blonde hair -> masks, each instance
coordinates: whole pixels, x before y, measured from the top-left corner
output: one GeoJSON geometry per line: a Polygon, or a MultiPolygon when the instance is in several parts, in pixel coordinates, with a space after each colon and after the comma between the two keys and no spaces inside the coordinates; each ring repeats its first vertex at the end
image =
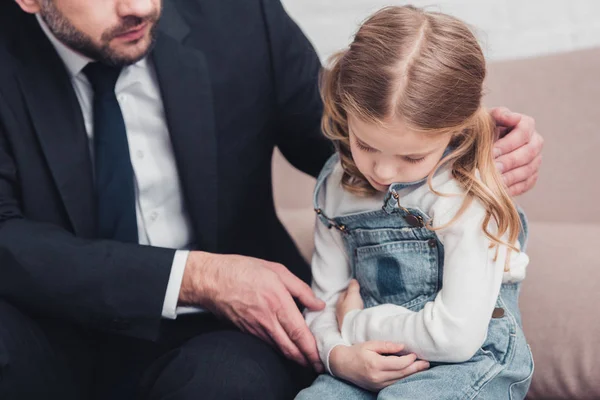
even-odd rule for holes
{"type": "Polygon", "coordinates": [[[457,220],[475,198],[484,205],[487,212],[481,227],[492,243],[490,247],[497,246],[496,258],[500,243],[509,247],[505,267],[508,268],[509,256],[521,228],[519,214],[512,200],[505,190],[502,179],[495,166],[492,150],[495,139],[495,123],[482,104],[483,83],[486,75],[485,59],[477,40],[467,25],[455,17],[435,12],[427,12],[412,6],[384,8],[366,20],[357,33],[349,48],[332,56],[330,69],[324,70],[321,77],[321,92],[324,103],[322,126],[326,136],[332,140],[339,154],[344,173],[341,183],[345,189],[356,194],[367,195],[375,191],[358,169],[351,155],[348,122],[348,114],[367,122],[380,124],[399,117],[409,129],[429,135],[452,133],[453,151],[440,161],[428,177],[429,188],[437,195],[445,196],[432,188],[431,179],[441,165],[448,163],[454,177],[466,191],[465,199],[458,213],[445,227],[457,220]],[[497,227],[497,232],[490,232],[489,226],[492,219],[497,227]],[[508,244],[500,240],[508,231],[508,244]]]}

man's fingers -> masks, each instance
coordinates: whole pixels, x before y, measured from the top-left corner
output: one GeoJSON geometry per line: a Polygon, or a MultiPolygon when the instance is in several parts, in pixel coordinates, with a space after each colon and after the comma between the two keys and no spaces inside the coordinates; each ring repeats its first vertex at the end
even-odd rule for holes
{"type": "Polygon", "coordinates": [[[501,126],[497,126],[495,132],[496,132],[495,135],[494,141],[496,141],[501,138],[502,138],[511,131],[512,128],[509,128],[501,126]]]}
{"type": "Polygon", "coordinates": [[[286,268],[282,264],[271,263],[269,266],[279,277],[288,291],[289,291],[292,296],[296,298],[311,311],[317,311],[322,310],[325,306],[324,302],[316,297],[310,286],[294,275],[286,268]]]}
{"type": "Polygon", "coordinates": [[[304,319],[290,297],[288,305],[281,308],[277,315],[279,322],[289,338],[302,353],[310,363],[312,365],[317,368],[321,363],[317,348],[315,339],[308,327],[304,319]]]}
{"type": "Polygon", "coordinates": [[[513,130],[497,141],[494,145],[494,155],[497,157],[508,154],[530,142],[535,132],[535,122],[532,117],[523,116],[520,121],[520,122],[513,130]]]}
{"type": "Polygon", "coordinates": [[[512,128],[516,126],[521,121],[522,115],[518,113],[511,112],[508,108],[504,107],[498,107],[491,110],[490,113],[492,117],[496,123],[496,125],[508,128],[512,128]]]}
{"type": "Polygon", "coordinates": [[[525,181],[520,182],[513,185],[508,188],[510,196],[518,196],[528,191],[536,185],[539,176],[537,172],[536,174],[532,176],[525,181]]]}
{"type": "Polygon", "coordinates": [[[538,172],[540,168],[542,161],[542,156],[538,155],[533,161],[528,164],[511,170],[503,174],[502,177],[506,186],[510,187],[517,183],[525,181],[538,172]]]}
{"type": "Polygon", "coordinates": [[[502,106],[500,107],[495,107],[491,109],[490,108],[490,113],[494,119],[495,121],[499,120],[497,119],[502,117],[502,115],[512,112],[506,107],[502,106]]]}
{"type": "Polygon", "coordinates": [[[401,344],[385,341],[370,341],[365,343],[365,348],[372,351],[382,355],[387,354],[395,354],[401,352],[405,346],[401,344]]]}
{"type": "Polygon", "coordinates": [[[245,321],[239,321],[237,325],[243,333],[247,333],[259,338],[271,346],[275,348],[280,348],[279,344],[274,341],[272,336],[263,325],[259,324],[254,325],[249,323],[245,321]]]}
{"type": "MultiPolygon", "coordinates": [[[[528,164],[532,162],[541,152],[541,147],[534,142],[527,142],[520,146],[514,150],[499,157],[497,157],[495,161],[498,167],[500,173],[504,173],[528,164]]],[[[500,140],[508,140],[513,133],[512,131],[507,137],[500,140]]]]}
{"type": "Polygon", "coordinates": [[[264,327],[259,325],[258,327],[253,329],[254,330],[247,330],[253,335],[258,337],[273,347],[278,348],[279,346],[273,339],[272,334],[271,336],[264,327]]]}
{"type": "Polygon", "coordinates": [[[302,365],[307,367],[310,365],[308,361],[304,355],[296,345],[291,340],[286,332],[280,324],[276,322],[275,326],[271,332],[269,332],[272,339],[276,344],[285,357],[294,361],[302,365]]]}
{"type": "Polygon", "coordinates": [[[314,292],[312,290],[307,284],[295,277],[294,278],[298,281],[286,286],[292,296],[296,298],[307,308],[312,311],[317,311],[321,310],[326,306],[325,302],[315,296],[314,292]]]}

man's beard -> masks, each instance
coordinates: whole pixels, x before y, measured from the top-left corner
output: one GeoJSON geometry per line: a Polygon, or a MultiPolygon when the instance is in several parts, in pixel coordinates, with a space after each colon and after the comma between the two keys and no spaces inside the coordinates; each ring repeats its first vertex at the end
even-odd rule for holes
{"type": "Polygon", "coordinates": [[[119,67],[133,64],[147,56],[153,48],[157,33],[158,20],[160,17],[160,10],[146,17],[142,18],[134,16],[130,16],[123,18],[121,24],[104,32],[101,37],[101,45],[95,44],[90,36],[76,28],[62,13],[55,5],[53,0],[42,0],[40,14],[52,33],[63,43],[72,49],[91,59],[101,62],[108,65],[119,67]],[[152,25],[150,32],[150,43],[145,51],[133,57],[119,54],[109,47],[112,39],[144,23],[152,25]]]}

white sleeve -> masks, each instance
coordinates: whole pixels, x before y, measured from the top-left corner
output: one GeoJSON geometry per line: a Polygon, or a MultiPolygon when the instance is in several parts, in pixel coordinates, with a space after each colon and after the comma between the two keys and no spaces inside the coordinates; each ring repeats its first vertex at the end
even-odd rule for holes
{"type": "MultiPolygon", "coordinates": [[[[444,261],[443,284],[434,301],[428,302],[418,313],[396,305],[386,304],[363,310],[354,310],[346,315],[342,329],[343,337],[351,343],[358,343],[371,340],[386,340],[405,344],[405,351],[416,353],[418,357],[429,361],[448,362],[462,362],[470,359],[485,341],[488,326],[502,282],[507,247],[501,245],[497,261],[493,261],[497,249],[489,249],[490,242],[481,231],[486,209],[476,199],[461,216],[448,227],[436,232],[444,247],[444,261]]],[[[434,227],[442,226],[454,217],[462,201],[462,197],[440,197],[432,207],[430,215],[434,216],[434,227]]],[[[511,265],[528,264],[528,258],[525,254],[512,251],[511,265]]]]}
{"type": "Polygon", "coordinates": [[[329,365],[329,354],[336,345],[350,345],[341,335],[336,318],[335,308],[338,297],[347,287],[351,278],[351,269],[340,232],[334,228],[329,229],[317,219],[315,233],[315,250],[312,260],[312,288],[315,294],[327,304],[324,310],[315,312],[306,312],[305,317],[308,325],[316,340],[320,357],[328,372],[333,375],[329,365]]]}
{"type": "Polygon", "coordinates": [[[162,317],[169,319],[176,319],[178,314],[177,309],[178,300],[183,277],[188,256],[189,256],[189,251],[185,250],[177,250],[175,253],[168,282],[162,309],[162,317]]]}
{"type": "Polygon", "coordinates": [[[205,312],[207,311],[199,307],[191,306],[178,306],[179,296],[183,277],[187,261],[190,251],[186,250],[177,250],[175,253],[163,304],[162,313],[162,317],[168,319],[176,319],[179,315],[205,312]]]}

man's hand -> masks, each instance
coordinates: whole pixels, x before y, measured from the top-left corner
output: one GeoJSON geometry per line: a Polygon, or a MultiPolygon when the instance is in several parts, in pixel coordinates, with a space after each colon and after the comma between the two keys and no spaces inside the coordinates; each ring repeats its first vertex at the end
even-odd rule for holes
{"type": "Polygon", "coordinates": [[[370,341],[350,346],[338,345],[330,352],[330,368],[335,376],[350,382],[369,391],[377,392],[405,377],[429,368],[429,362],[422,360],[417,360],[415,354],[400,356],[395,355],[404,349],[404,345],[388,342],[370,341]]]}
{"type": "Polygon", "coordinates": [[[347,289],[342,293],[338,299],[336,306],[336,316],[339,330],[341,331],[344,318],[347,313],[353,310],[359,309],[360,310],[364,309],[364,304],[360,295],[360,288],[358,283],[354,278],[350,283],[347,289]]]}
{"type": "Polygon", "coordinates": [[[316,298],[309,286],[294,275],[282,265],[254,258],[234,255],[219,255],[200,252],[190,252],[185,269],[179,299],[181,304],[201,306],[230,320],[243,331],[250,333],[278,347],[285,356],[305,366],[312,365],[318,373],[323,371],[314,338],[292,298],[295,297],[310,310],[318,311],[324,308],[325,303],[316,298]]]}
{"type": "Polygon", "coordinates": [[[511,195],[516,196],[528,191],[534,186],[537,181],[542,158],[543,138],[536,130],[534,119],[528,116],[510,112],[507,108],[501,107],[491,110],[491,114],[497,124],[499,140],[495,143],[494,150],[497,166],[511,195]]]}

